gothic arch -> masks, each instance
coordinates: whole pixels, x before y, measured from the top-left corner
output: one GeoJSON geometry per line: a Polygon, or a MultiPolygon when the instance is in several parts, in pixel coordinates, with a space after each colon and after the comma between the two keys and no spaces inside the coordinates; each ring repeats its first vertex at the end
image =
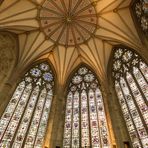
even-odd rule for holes
{"type": "Polygon", "coordinates": [[[18,84],[0,120],[0,146],[3,147],[10,147],[11,144],[14,147],[20,147],[24,146],[33,147],[42,147],[44,143],[45,136],[47,127],[48,126],[48,122],[50,111],[51,106],[55,90],[55,79],[54,74],[50,65],[47,61],[42,61],[32,65],[21,79],[18,84]]]}
{"type": "Polygon", "coordinates": [[[70,74],[65,82],[64,87],[65,91],[66,89],[65,93],[67,93],[68,89],[68,84],[70,83],[74,73],[77,72],[80,67],[84,66],[91,70],[95,75],[97,78],[101,86],[101,80],[99,76],[93,68],[89,65],[83,62],[82,62],[76,66],[70,73],[70,74]]]}
{"type": "Polygon", "coordinates": [[[146,110],[142,110],[143,108],[147,106],[146,100],[147,96],[146,89],[146,77],[147,70],[146,65],[147,67],[146,61],[139,53],[132,49],[128,47],[122,45],[118,45],[113,48],[114,49],[112,53],[108,67],[108,77],[110,85],[111,85],[110,90],[111,90],[113,95],[115,91],[114,99],[116,103],[122,105],[117,109],[122,112],[122,118],[121,120],[125,122],[121,125],[125,133],[123,137],[124,141],[131,141],[131,143],[134,147],[138,146],[145,147],[147,143],[146,142],[146,141],[148,137],[147,132],[147,125],[146,110]],[[135,118],[133,113],[133,112],[135,112],[135,118]],[[138,128],[138,124],[139,122],[139,126],[138,128]],[[129,124],[131,125],[129,128],[129,124]],[[122,107],[125,106],[125,108],[122,107]],[[129,136],[127,134],[128,132],[129,136]],[[144,88],[145,85],[145,90],[144,88]],[[126,128],[125,126],[126,123],[126,128]]]}
{"type": "Polygon", "coordinates": [[[32,67],[41,63],[47,63],[50,67],[52,71],[54,76],[55,88],[55,90],[58,82],[57,81],[57,75],[56,71],[54,67],[48,58],[43,58],[45,59],[40,59],[35,61],[30,64],[29,63],[27,67],[23,69],[24,70],[20,72],[19,75],[20,78],[19,78],[17,83],[19,83],[20,79],[22,79],[26,72],[30,70],[32,67]]]}
{"type": "MultiPolygon", "coordinates": [[[[104,104],[104,102],[106,103],[103,98],[102,93],[100,82],[99,83],[98,77],[92,68],[88,68],[90,67],[83,63],[82,63],[73,71],[69,77],[67,85],[67,89],[65,97],[65,101],[68,101],[70,92],[71,94],[74,93],[74,95],[72,101],[75,97],[75,93],[79,93],[80,99],[79,97],[80,102],[81,102],[79,107],[81,108],[78,113],[80,117],[79,122],[79,127],[81,127],[81,133],[79,133],[79,138],[75,139],[72,140],[73,135],[71,130],[72,137],[69,140],[72,142],[68,144],[68,139],[66,138],[64,137],[68,134],[65,132],[69,131],[66,129],[68,121],[67,120],[67,111],[68,109],[66,107],[65,119],[64,133],[63,136],[63,147],[66,147],[66,143],[67,143],[67,147],[71,145],[72,146],[74,147],[75,140],[78,142],[78,141],[82,144],[78,145],[82,147],[89,146],[94,147],[95,145],[98,146],[101,144],[103,146],[105,146],[105,143],[107,147],[110,145],[112,145],[111,137],[109,136],[110,134],[110,130],[108,126],[108,120],[106,117],[108,113],[106,111],[106,104],[104,104]],[[101,94],[102,103],[104,115],[104,127],[106,124],[107,132],[106,130],[107,137],[103,137],[103,135],[99,137],[95,136],[98,137],[95,139],[93,133],[90,132],[92,132],[93,128],[93,126],[91,126],[91,121],[93,121],[93,119],[91,119],[91,115],[92,115],[90,110],[91,106],[88,101],[92,100],[88,98],[86,99],[86,101],[88,105],[87,107],[88,111],[86,116],[88,115],[89,120],[84,120],[83,122],[82,115],[82,106],[83,102],[81,97],[85,94],[88,97],[90,95],[91,87],[92,83],[96,87],[91,89],[94,91],[94,94],[98,89],[101,94]],[[91,74],[93,75],[94,80],[90,81],[89,86],[86,86],[82,92],[81,87],[85,87],[80,84],[81,86],[76,86],[77,84],[78,83],[74,84],[74,77],[75,79],[78,75],[78,72],[83,78],[81,79],[85,79],[85,76],[91,74]],[[86,142],[83,143],[83,138],[82,140],[81,134],[82,134],[86,135],[82,132],[83,127],[82,123],[84,123],[85,122],[89,127],[89,131],[90,135],[88,134],[90,136],[84,138],[84,142],[85,140],[88,142],[84,143],[86,142]],[[79,73],[82,69],[87,71],[86,74],[81,74],[79,73]],[[77,88],[76,92],[71,90],[75,85],[77,88]],[[98,140],[97,138],[100,138],[98,142],[98,144],[96,141],[96,143],[90,140],[92,138],[95,142],[95,140],[97,141],[98,140]],[[73,86],[69,86],[72,84],[73,82],[73,86]],[[88,121],[88,123],[86,122],[88,121]],[[92,130],[91,129],[92,127],[92,130]]],[[[97,105],[94,101],[94,105],[96,109],[96,115],[100,116],[99,115],[99,110],[97,109],[97,105]]],[[[98,116],[98,119],[96,119],[97,124],[99,123],[101,126],[100,121],[98,116]]],[[[84,85],[87,85],[87,81],[86,83],[85,80],[82,80],[82,83],[84,83],[84,85]]],[[[74,123],[74,117],[73,119],[71,115],[71,119],[74,123]]],[[[101,130],[102,127],[99,127],[98,130],[101,130]]],[[[74,107],[74,100],[73,102],[73,109],[74,107]]],[[[95,102],[97,100],[97,98],[95,99],[94,97],[95,102]]],[[[65,103],[65,106],[67,106],[67,103],[65,103]]],[[[70,110],[73,112],[72,114],[74,114],[74,111],[70,110]]],[[[75,83],[77,81],[76,79],[75,83]]],[[[71,126],[74,124],[70,125],[71,126]]],[[[96,130],[97,132],[97,127],[96,130]]],[[[78,146],[77,144],[76,147],[78,146]]],[[[91,80],[91,77],[90,78],[91,80]]],[[[74,127],[73,128],[74,130],[74,127]]]]}
{"type": "Polygon", "coordinates": [[[146,38],[148,36],[148,32],[146,31],[148,31],[147,20],[147,15],[146,17],[147,11],[147,6],[148,2],[144,0],[132,0],[131,4],[130,5],[130,9],[134,22],[135,20],[135,25],[138,31],[139,31],[145,35],[146,38]]]}

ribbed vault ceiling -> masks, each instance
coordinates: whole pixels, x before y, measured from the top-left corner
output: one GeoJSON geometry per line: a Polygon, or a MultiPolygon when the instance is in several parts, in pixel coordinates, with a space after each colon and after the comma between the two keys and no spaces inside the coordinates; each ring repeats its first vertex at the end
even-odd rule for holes
{"type": "Polygon", "coordinates": [[[19,42],[19,52],[18,63],[17,68],[23,70],[34,61],[40,59],[48,58],[53,65],[58,75],[59,81],[63,84],[73,69],[82,62],[86,63],[93,68],[103,81],[106,76],[107,66],[108,62],[111,52],[113,46],[117,44],[123,44],[131,47],[140,50],[144,48],[140,40],[136,30],[131,16],[129,7],[131,2],[130,0],[91,0],[91,4],[89,0],[50,0],[58,4],[59,9],[60,8],[65,11],[59,16],[56,9],[52,11],[47,9],[51,9],[56,6],[54,5],[50,8],[45,4],[46,0],[5,0],[0,6],[0,29],[4,29],[18,34],[19,42]],[[77,10],[78,14],[74,13],[74,17],[67,16],[68,12],[73,8],[73,4],[70,5],[70,10],[66,7],[71,3],[78,3],[77,9],[80,10],[84,6],[83,11],[78,12],[77,10]],[[53,23],[58,21],[64,23],[58,26],[55,30],[53,23]],[[68,32],[66,28],[64,32],[64,27],[73,28],[68,32]],[[47,33],[47,28],[49,32],[51,31],[52,33],[47,33]],[[92,27],[92,31],[88,29],[92,27]],[[53,27],[55,31],[52,32],[53,27]],[[65,9],[62,8],[65,6],[65,9]],[[83,3],[82,5],[79,4],[83,3]]]}

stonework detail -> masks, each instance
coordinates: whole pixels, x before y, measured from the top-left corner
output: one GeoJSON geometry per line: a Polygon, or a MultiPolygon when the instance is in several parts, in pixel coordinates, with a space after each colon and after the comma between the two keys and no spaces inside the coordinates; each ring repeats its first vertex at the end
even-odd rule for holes
{"type": "Polygon", "coordinates": [[[113,68],[112,72],[114,83],[115,89],[121,108],[126,124],[131,140],[133,147],[134,148],[139,148],[141,147],[146,148],[148,145],[148,134],[147,130],[148,116],[147,104],[148,96],[148,87],[147,83],[148,79],[148,66],[145,62],[140,56],[140,55],[133,50],[126,47],[118,47],[114,49],[113,68]]]}
{"type": "Polygon", "coordinates": [[[0,36],[0,82],[4,82],[2,81],[6,78],[4,77],[7,77],[9,72],[11,68],[14,63],[15,59],[15,54],[14,56],[15,52],[16,45],[15,43],[10,37],[10,36],[4,33],[1,33],[0,36]]]}
{"type": "Polygon", "coordinates": [[[89,39],[94,33],[96,29],[97,23],[97,14],[92,2],[89,0],[83,0],[85,1],[79,0],[61,0],[63,1],[57,0],[49,0],[51,1],[46,0],[42,7],[40,11],[40,21],[42,30],[43,30],[47,37],[48,37],[55,42],[55,43],[69,46],[83,43],[89,39]]]}
{"type": "Polygon", "coordinates": [[[138,0],[134,3],[134,7],[133,5],[135,13],[138,21],[141,27],[141,28],[146,35],[148,35],[148,14],[147,16],[148,12],[148,1],[146,0],[138,0]]]}

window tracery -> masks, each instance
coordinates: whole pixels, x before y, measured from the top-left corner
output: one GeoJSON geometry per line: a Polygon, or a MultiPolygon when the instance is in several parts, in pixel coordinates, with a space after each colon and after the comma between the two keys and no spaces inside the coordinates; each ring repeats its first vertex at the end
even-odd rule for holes
{"type": "Polygon", "coordinates": [[[136,16],[139,23],[143,31],[148,35],[148,14],[147,16],[148,12],[148,0],[138,0],[136,1],[135,1],[133,5],[136,16]]]}
{"type": "Polygon", "coordinates": [[[15,91],[0,120],[0,147],[8,147],[12,146],[14,148],[22,148],[20,147],[29,148],[40,148],[43,146],[43,142],[46,130],[51,103],[53,97],[54,81],[54,77],[49,65],[45,62],[36,65],[27,72],[24,77],[18,85],[15,91]]]}
{"type": "Polygon", "coordinates": [[[106,117],[105,112],[103,99],[99,84],[95,74],[85,66],[81,66],[78,70],[74,75],[69,85],[69,89],[67,97],[66,109],[65,118],[64,134],[63,147],[65,148],[69,148],[71,147],[76,148],[83,147],[81,148],[87,147],[98,148],[102,147],[105,148],[109,148],[110,146],[110,141],[109,134],[106,117]]]}
{"type": "Polygon", "coordinates": [[[148,123],[148,105],[147,107],[148,101],[148,80],[148,67],[147,65],[137,53],[129,49],[122,47],[124,48],[117,48],[114,50],[113,65],[112,73],[114,81],[115,88],[123,114],[130,137],[134,148],[148,147],[148,133],[147,129],[148,123]]]}

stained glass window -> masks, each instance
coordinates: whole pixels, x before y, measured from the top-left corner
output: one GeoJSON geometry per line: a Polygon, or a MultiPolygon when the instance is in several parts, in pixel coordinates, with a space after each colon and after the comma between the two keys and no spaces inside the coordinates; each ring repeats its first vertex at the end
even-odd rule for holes
{"type": "Polygon", "coordinates": [[[147,129],[148,125],[148,105],[147,107],[148,101],[148,71],[148,67],[147,65],[137,53],[132,50],[122,47],[124,48],[116,48],[114,51],[113,64],[113,68],[112,73],[114,81],[115,88],[123,114],[130,137],[134,148],[147,148],[148,146],[148,133],[147,129]]]}
{"type": "Polygon", "coordinates": [[[148,0],[135,0],[132,7],[133,7],[133,11],[135,15],[137,20],[139,23],[141,27],[141,28],[146,35],[148,35],[148,14],[147,16],[148,12],[148,0]]]}
{"type": "Polygon", "coordinates": [[[2,116],[0,120],[0,147],[3,148],[8,148],[12,146],[14,148],[22,148],[20,147],[29,148],[42,148],[47,125],[50,108],[53,96],[54,82],[54,77],[50,67],[48,63],[44,62],[39,64],[38,64],[31,68],[25,75],[15,90],[13,95],[2,116]]]}
{"type": "Polygon", "coordinates": [[[69,85],[69,90],[67,96],[65,119],[64,133],[63,146],[65,148],[71,148],[69,147],[76,148],[91,148],[107,148],[111,147],[110,145],[110,141],[109,134],[104,105],[103,99],[99,84],[95,74],[89,69],[85,66],[81,66],[78,70],[74,75],[69,85]]]}

